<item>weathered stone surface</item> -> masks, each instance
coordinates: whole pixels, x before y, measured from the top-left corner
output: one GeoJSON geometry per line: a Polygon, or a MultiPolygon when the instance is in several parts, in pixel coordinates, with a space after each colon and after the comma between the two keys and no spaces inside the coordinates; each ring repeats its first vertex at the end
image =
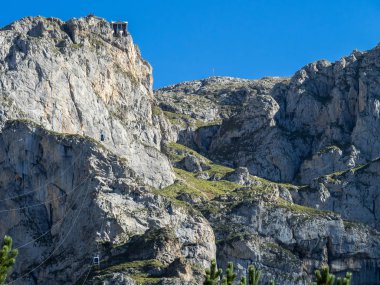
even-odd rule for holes
{"type": "Polygon", "coordinates": [[[302,164],[300,170],[300,182],[310,183],[310,177],[318,177],[326,174],[340,171],[360,165],[360,163],[364,161],[360,157],[360,151],[357,150],[354,145],[349,146],[351,147],[345,148],[344,152],[338,147],[334,145],[330,145],[319,151],[309,160],[305,160],[302,164]]]}
{"type": "Polygon", "coordinates": [[[251,98],[256,95],[268,94],[275,84],[287,80],[283,78],[264,78],[260,80],[250,80],[228,77],[211,77],[206,79],[186,82],[166,87],[155,91],[155,96],[162,110],[171,123],[167,130],[170,135],[171,140],[177,141],[194,149],[203,153],[208,152],[211,142],[223,120],[228,118],[240,112],[247,101],[251,98]]]}
{"type": "Polygon", "coordinates": [[[331,174],[314,180],[310,187],[301,189],[292,193],[294,200],[298,203],[326,210],[330,210],[340,213],[344,219],[355,221],[359,221],[372,227],[380,231],[380,160],[378,159],[369,163],[347,171],[340,173],[331,174]]]}
{"type": "Polygon", "coordinates": [[[243,185],[249,186],[253,184],[253,182],[250,177],[250,174],[247,168],[243,167],[238,167],[236,170],[230,173],[228,173],[222,178],[224,179],[233,182],[243,185]]]}
{"type": "MultiPolygon", "coordinates": [[[[181,168],[187,171],[192,172],[200,172],[208,169],[209,168],[205,163],[205,162],[201,160],[197,157],[193,155],[189,154],[188,154],[184,157],[185,158],[177,163],[176,162],[176,167],[181,168]]],[[[202,174],[205,175],[207,174],[202,174]]]]}
{"type": "Polygon", "coordinates": [[[114,38],[108,22],[97,17],[90,16],[65,22],[55,18],[27,17],[0,30],[0,202],[0,235],[10,234],[21,253],[10,279],[16,284],[134,284],[147,283],[178,285],[202,284],[202,270],[216,254],[220,266],[225,267],[228,261],[235,261],[240,275],[251,262],[263,271],[263,282],[273,278],[277,284],[308,285],[314,269],[328,263],[335,274],[353,271],[353,285],[378,284],[380,274],[379,191],[379,105],[378,98],[379,48],[363,53],[357,51],[335,63],[321,61],[307,65],[291,78],[267,78],[252,80],[218,77],[182,83],[158,90],[153,97],[151,67],[142,58],[131,37],[114,38]],[[99,254],[101,262],[98,269],[91,268],[92,258],[99,254]],[[303,186],[271,182],[260,177],[276,181],[308,184],[303,186]],[[175,184],[171,163],[177,167],[175,184]],[[223,167],[219,162],[237,169],[223,167]]]}
{"type": "MultiPolygon", "coordinates": [[[[8,234],[13,237],[15,247],[20,247],[20,253],[11,279],[16,280],[15,284],[74,284],[88,272],[94,255],[99,254],[101,259],[101,269],[113,271],[112,266],[138,260],[156,259],[164,266],[168,266],[177,258],[182,258],[191,265],[199,264],[206,266],[215,254],[215,244],[213,232],[207,221],[200,215],[195,213],[189,214],[187,210],[176,206],[166,199],[151,193],[141,183],[133,170],[126,165],[124,161],[108,151],[98,143],[76,135],[61,135],[43,130],[39,126],[16,121],[8,121],[2,131],[0,141],[1,172],[0,179],[0,211],[3,217],[0,222],[0,235],[8,234]]],[[[113,275],[109,282],[117,282],[123,275],[113,275]]],[[[164,273],[157,277],[166,277],[164,273]]]]}
{"type": "Polygon", "coordinates": [[[128,164],[145,182],[156,187],[162,187],[173,183],[173,175],[168,160],[160,151],[162,136],[159,125],[153,117],[152,74],[151,66],[141,57],[139,50],[133,43],[131,36],[114,38],[108,22],[100,18],[88,16],[84,18],[70,20],[66,22],[54,18],[28,17],[0,29],[0,113],[0,127],[8,119],[23,118],[30,119],[50,130],[66,133],[86,135],[98,140],[104,136],[102,144],[127,160],[128,164]]]}
{"type": "Polygon", "coordinates": [[[269,178],[276,181],[287,181],[292,180],[296,173],[295,167],[299,162],[299,158],[296,154],[302,151],[294,147],[291,141],[276,126],[275,116],[280,108],[274,98],[268,95],[262,95],[253,97],[241,112],[235,116],[224,122],[212,142],[210,149],[210,155],[218,160],[231,166],[244,166],[248,168],[251,174],[261,177],[269,178]]]}
{"type": "Polygon", "coordinates": [[[248,99],[256,95],[267,94],[273,87],[277,83],[285,81],[286,79],[277,77],[269,78],[269,77],[258,80],[250,80],[228,77],[210,77],[205,79],[185,82],[155,90],[155,94],[162,110],[174,113],[183,114],[197,120],[203,120],[207,122],[217,121],[228,117],[239,112],[241,108],[248,99]]]}
{"type": "Polygon", "coordinates": [[[263,281],[274,279],[277,283],[285,285],[308,284],[315,268],[325,263],[331,264],[334,272],[350,271],[354,273],[353,284],[377,284],[380,271],[380,267],[378,263],[380,259],[380,233],[367,226],[343,221],[339,215],[333,213],[318,211],[311,208],[304,208],[292,203],[287,203],[281,200],[276,190],[272,191],[268,188],[264,195],[247,190],[237,192],[239,196],[232,196],[222,201],[224,206],[220,210],[206,211],[207,207],[218,204],[217,199],[204,208],[204,213],[213,226],[217,240],[217,257],[220,265],[224,268],[229,260],[236,263],[239,274],[245,273],[249,263],[263,270],[263,281]]]}
{"type": "Polygon", "coordinates": [[[91,284],[98,285],[135,285],[136,283],[132,278],[128,277],[128,275],[121,273],[111,273],[104,276],[98,276],[90,280],[91,284]]]}
{"type": "MultiPolygon", "coordinates": [[[[243,166],[248,168],[251,174],[277,181],[284,181],[302,183],[310,183],[314,178],[336,171],[341,171],[372,160],[380,156],[379,139],[380,131],[378,121],[380,112],[378,98],[380,87],[376,79],[380,71],[378,60],[380,53],[380,47],[365,52],[354,51],[351,55],[333,63],[323,60],[306,65],[290,79],[278,79],[246,80],[226,78],[212,78],[179,84],[161,89],[156,92],[161,106],[170,106],[169,110],[176,111],[178,115],[187,114],[200,119],[204,118],[201,111],[186,101],[200,101],[199,107],[205,104],[202,100],[212,100],[213,108],[219,111],[206,120],[223,119],[218,129],[205,135],[203,141],[198,128],[194,125],[179,132],[178,141],[195,149],[210,157],[230,166],[243,166]]],[[[172,120],[173,125],[178,126],[178,122],[172,120]]]]}
{"type": "Polygon", "coordinates": [[[186,156],[182,161],[178,162],[176,166],[185,170],[192,172],[198,172],[202,171],[202,168],[201,163],[197,157],[189,154],[189,155],[186,156]]]}
{"type": "MultiPolygon", "coordinates": [[[[335,272],[350,270],[354,272],[353,284],[379,284],[379,234],[378,207],[380,171],[377,164],[379,153],[378,95],[380,87],[376,79],[380,71],[378,61],[380,50],[378,46],[372,50],[365,52],[354,51],[351,55],[336,62],[320,61],[305,66],[290,79],[279,79],[266,88],[258,88],[261,92],[252,92],[253,86],[259,86],[261,81],[214,78],[174,85],[157,91],[160,106],[167,112],[176,112],[179,118],[183,114],[203,119],[202,111],[192,110],[186,100],[211,100],[215,109],[224,110],[205,120],[223,119],[216,125],[199,127],[190,120],[169,120],[172,125],[168,132],[175,133],[171,138],[200,152],[212,160],[234,168],[247,167],[250,174],[276,181],[304,184],[308,186],[298,187],[281,184],[271,190],[272,196],[288,204],[290,212],[283,213],[278,203],[245,202],[244,207],[236,205],[235,197],[224,195],[217,198],[222,207],[216,220],[215,215],[218,206],[207,206],[202,202],[197,203],[213,227],[218,240],[218,259],[224,267],[230,259],[237,262],[242,272],[251,261],[282,284],[308,284],[313,269],[327,262],[335,272]],[[226,111],[220,90],[224,90],[230,103],[235,96],[238,103],[226,111]],[[229,82],[245,87],[244,96],[240,96],[229,82]],[[342,216],[323,216],[319,210],[335,211],[342,216]],[[228,233],[239,233],[239,237],[224,237],[226,224],[228,233]],[[268,249],[268,243],[273,243],[274,249],[268,249]],[[302,208],[298,204],[314,208],[302,208]]],[[[250,192],[250,187],[236,188],[236,193],[243,195],[250,192]]],[[[268,191],[263,184],[260,191],[268,191]]]]}

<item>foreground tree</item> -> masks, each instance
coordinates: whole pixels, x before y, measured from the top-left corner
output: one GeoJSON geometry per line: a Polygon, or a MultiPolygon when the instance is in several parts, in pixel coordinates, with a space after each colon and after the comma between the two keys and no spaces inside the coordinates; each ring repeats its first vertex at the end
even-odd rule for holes
{"type": "Polygon", "coordinates": [[[222,270],[221,269],[217,269],[217,265],[216,260],[212,260],[211,263],[210,268],[205,270],[206,275],[205,278],[204,285],[214,285],[218,284],[219,278],[220,278],[222,274],[222,270]]]}
{"type": "Polygon", "coordinates": [[[334,284],[335,276],[332,274],[330,274],[329,267],[325,266],[327,267],[324,267],[320,270],[316,270],[315,273],[316,281],[318,282],[314,282],[313,285],[332,285],[334,284]]]}
{"type": "MultiPolygon", "coordinates": [[[[234,264],[231,262],[228,263],[225,276],[222,276],[222,269],[217,269],[217,265],[215,260],[213,260],[210,265],[210,269],[206,269],[206,274],[205,278],[204,285],[234,285],[237,274],[234,270],[234,264]]],[[[313,282],[312,285],[334,285],[335,277],[330,271],[329,267],[325,266],[320,269],[315,271],[316,282],[313,282]]],[[[248,268],[248,276],[242,276],[240,280],[237,283],[237,285],[262,285],[264,284],[259,282],[261,275],[261,271],[257,269],[251,264],[248,268]]],[[[340,278],[342,277],[337,278],[336,285],[350,285],[351,283],[352,273],[347,272],[344,278],[340,278]]],[[[269,283],[269,285],[275,285],[275,283],[272,279],[269,283]]]]}
{"type": "Polygon", "coordinates": [[[339,277],[337,280],[337,285],[349,285],[351,284],[351,280],[352,274],[353,273],[347,272],[344,278],[339,277]]]}
{"type": "Polygon", "coordinates": [[[2,248],[0,252],[0,284],[4,284],[5,281],[7,277],[8,271],[12,268],[16,261],[16,256],[18,255],[18,251],[14,249],[12,249],[12,238],[8,236],[5,236],[2,248]]]}
{"type": "MultiPolygon", "coordinates": [[[[317,280],[317,282],[313,282],[313,284],[311,285],[332,285],[334,284],[335,276],[331,274],[328,266],[327,266],[315,271],[315,276],[317,280]]],[[[346,277],[340,278],[342,277],[337,278],[337,285],[350,285],[351,283],[352,272],[347,272],[345,276],[346,277]]]]}
{"type": "Polygon", "coordinates": [[[234,281],[237,275],[234,271],[234,266],[232,262],[229,262],[227,266],[226,272],[226,276],[224,277],[222,281],[222,285],[233,285],[234,283],[234,281]]]}
{"type": "Polygon", "coordinates": [[[259,280],[261,275],[261,271],[257,270],[254,265],[250,265],[248,268],[248,275],[249,285],[257,285],[259,284],[259,280]]]}
{"type": "MultiPolygon", "coordinates": [[[[222,276],[222,269],[217,270],[217,265],[215,259],[211,263],[210,268],[205,270],[206,273],[205,278],[204,285],[215,285],[219,284],[224,285],[235,285],[235,280],[238,274],[234,270],[234,264],[231,262],[228,263],[225,276],[222,276]]],[[[257,270],[252,264],[248,268],[248,278],[246,276],[242,276],[240,280],[237,283],[237,285],[259,285],[258,284],[261,275],[261,271],[257,270]],[[247,278],[249,283],[247,284],[247,278]]],[[[276,285],[272,279],[268,285],[276,285]]]]}

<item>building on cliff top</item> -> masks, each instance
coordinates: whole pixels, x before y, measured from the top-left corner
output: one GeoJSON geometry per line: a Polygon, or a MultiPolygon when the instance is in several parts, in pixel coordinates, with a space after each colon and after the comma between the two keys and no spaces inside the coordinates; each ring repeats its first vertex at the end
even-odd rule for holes
{"type": "Polygon", "coordinates": [[[127,30],[128,22],[124,21],[112,21],[111,23],[111,27],[112,27],[114,31],[114,35],[117,36],[127,36],[127,30]]]}

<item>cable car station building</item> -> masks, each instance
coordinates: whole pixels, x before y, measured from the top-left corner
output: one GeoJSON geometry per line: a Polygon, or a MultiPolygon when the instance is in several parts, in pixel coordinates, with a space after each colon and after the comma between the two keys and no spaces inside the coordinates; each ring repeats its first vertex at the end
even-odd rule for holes
{"type": "Polygon", "coordinates": [[[112,21],[111,24],[111,28],[112,28],[114,32],[114,36],[127,36],[128,32],[127,33],[128,22],[124,21],[112,21]]]}

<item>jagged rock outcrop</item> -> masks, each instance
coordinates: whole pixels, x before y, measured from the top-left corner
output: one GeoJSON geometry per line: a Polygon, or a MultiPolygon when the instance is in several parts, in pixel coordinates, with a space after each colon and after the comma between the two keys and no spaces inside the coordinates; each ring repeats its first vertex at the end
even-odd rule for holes
{"type": "MultiPolygon", "coordinates": [[[[376,78],[380,70],[378,59],[380,55],[380,47],[365,52],[354,51],[351,55],[333,63],[323,60],[305,66],[290,79],[234,80],[228,78],[216,80],[212,78],[199,81],[195,81],[164,88],[156,92],[159,96],[160,106],[165,110],[178,112],[182,115],[191,115],[202,117],[198,112],[190,113],[180,98],[191,100],[200,97],[199,101],[214,98],[220,99],[213,101],[214,109],[224,110],[226,103],[221,98],[227,98],[230,105],[234,98],[241,104],[237,112],[226,113],[221,111],[219,117],[224,119],[220,126],[204,136],[207,142],[207,148],[196,142],[203,141],[199,136],[202,128],[193,128],[191,132],[185,131],[185,136],[178,135],[178,141],[200,151],[209,157],[231,166],[246,166],[252,174],[277,181],[284,181],[302,183],[309,183],[315,178],[332,172],[341,171],[372,160],[380,156],[378,144],[380,131],[378,126],[379,110],[378,95],[380,88],[376,78]],[[244,97],[236,93],[236,82],[245,87],[244,97]],[[262,82],[269,83],[264,89],[262,82]]],[[[171,121],[178,126],[178,122],[171,121]]]]}
{"type": "MultiPolygon", "coordinates": [[[[363,205],[358,201],[368,195],[367,202],[371,201],[376,190],[369,196],[368,191],[363,191],[362,196],[349,198],[348,207],[337,213],[326,210],[331,201],[320,209],[312,203],[317,203],[320,193],[307,187],[272,182],[253,176],[246,177],[247,170],[233,170],[209,162],[209,169],[198,173],[180,171],[177,182],[163,191],[163,195],[190,204],[205,216],[213,228],[216,237],[217,257],[220,266],[225,267],[228,261],[234,261],[239,274],[244,274],[251,263],[263,270],[263,280],[275,279],[276,284],[310,284],[315,269],[325,264],[329,264],[335,274],[341,275],[346,271],[352,271],[354,275],[353,284],[377,284],[380,272],[379,262],[380,258],[380,232],[367,220],[358,220],[349,213],[360,212],[363,205]],[[224,179],[239,173],[251,181],[251,185],[242,187],[243,181],[237,180],[233,183],[224,179]],[[206,181],[200,178],[200,174],[216,176],[220,179],[206,181]],[[304,200],[310,197],[310,206],[304,200]],[[356,204],[351,203],[356,198],[356,204]]],[[[179,161],[189,153],[197,157],[202,157],[193,150],[172,143],[168,152],[173,162],[179,161]]],[[[366,175],[362,177],[376,182],[380,174],[373,168],[370,173],[377,178],[366,175]]],[[[368,213],[363,212],[363,217],[368,213]]]]}
{"type": "Polygon", "coordinates": [[[153,117],[152,74],[151,66],[141,57],[138,47],[134,45],[131,36],[115,37],[109,23],[103,19],[91,16],[64,22],[56,18],[28,17],[0,29],[0,113],[0,127],[9,119],[24,118],[32,120],[51,130],[66,133],[86,135],[98,140],[104,138],[102,144],[127,160],[129,166],[147,183],[156,187],[162,187],[173,183],[173,175],[167,158],[160,152],[162,137],[159,125],[153,117]]]}
{"type": "Polygon", "coordinates": [[[269,178],[276,181],[287,181],[292,180],[296,173],[293,166],[299,164],[299,159],[296,154],[302,150],[296,148],[282,132],[276,126],[275,116],[280,108],[274,98],[268,95],[260,95],[252,98],[247,106],[237,115],[231,118],[222,124],[210,147],[212,154],[217,160],[234,167],[241,165],[247,167],[252,174],[262,177],[269,178]]]}
{"type": "Polygon", "coordinates": [[[183,159],[175,164],[176,167],[183,169],[190,172],[200,172],[208,169],[209,168],[206,163],[197,157],[191,154],[187,154],[183,159]]]}
{"type": "Polygon", "coordinates": [[[248,99],[255,95],[267,94],[273,87],[277,83],[286,81],[286,79],[277,77],[265,78],[256,81],[229,77],[211,77],[206,79],[186,82],[166,87],[156,90],[155,95],[162,110],[173,113],[186,115],[196,120],[202,120],[208,123],[230,117],[240,111],[248,99]]]}
{"type": "Polygon", "coordinates": [[[229,260],[236,263],[239,274],[243,274],[250,262],[262,269],[265,282],[273,277],[278,285],[309,285],[313,270],[324,264],[329,264],[334,273],[354,272],[352,285],[372,285],[380,283],[379,182],[379,90],[378,81],[380,48],[362,53],[357,51],[335,63],[321,61],[307,65],[291,78],[267,78],[252,80],[218,77],[182,83],[160,89],[153,97],[151,67],[141,56],[130,35],[114,38],[108,21],[92,16],[64,21],[54,18],[28,17],[0,29],[0,214],[0,235],[10,234],[21,253],[10,279],[15,284],[153,284],[188,285],[201,283],[203,269],[215,255],[223,268],[229,260]],[[100,256],[100,267],[92,266],[92,258],[100,256]],[[299,186],[276,182],[295,182],[307,185],[299,186]]]}
{"type": "Polygon", "coordinates": [[[247,101],[256,95],[268,94],[275,84],[285,81],[287,79],[277,77],[269,78],[264,78],[260,80],[250,80],[228,77],[211,77],[206,79],[181,83],[171,86],[165,87],[155,91],[155,96],[166,117],[172,124],[166,128],[171,140],[177,141],[194,149],[203,153],[207,153],[209,149],[211,142],[223,120],[239,113],[244,107],[247,101]]]}
{"type": "MultiPolygon", "coordinates": [[[[245,165],[250,169],[251,173],[279,181],[298,181],[302,183],[307,183],[318,176],[350,168],[360,163],[376,158],[379,154],[376,142],[380,133],[377,127],[378,123],[377,96],[379,86],[374,78],[379,71],[377,61],[380,51],[379,47],[364,53],[355,52],[350,56],[342,59],[334,64],[324,61],[309,64],[294,75],[289,84],[280,83],[271,92],[272,101],[269,105],[267,115],[273,118],[273,123],[265,126],[258,127],[234,142],[234,149],[241,142],[242,151],[238,148],[232,155],[239,153],[246,158],[241,162],[238,158],[232,161],[238,165],[245,165]],[[270,159],[266,159],[268,152],[257,149],[264,139],[264,144],[271,152],[270,159]],[[267,139],[273,135],[277,136],[271,141],[267,139]],[[268,164],[257,162],[265,160],[268,164]],[[251,133],[257,130],[259,135],[251,133]],[[268,174],[268,167],[273,169],[268,174]],[[264,132],[268,132],[263,136],[259,134],[264,132]],[[248,138],[252,141],[247,145],[248,138]],[[275,157],[281,157],[279,162],[275,157]]],[[[260,126],[261,119],[243,113],[237,115],[236,119],[232,118],[226,122],[213,142],[211,154],[218,157],[220,151],[228,148],[229,140],[235,137],[233,131],[243,128],[248,124],[260,126]],[[239,119],[242,123],[237,122],[232,132],[224,132],[225,128],[239,119]]],[[[252,107],[264,108],[256,101],[251,102],[252,107]]]]}
{"type": "MultiPolygon", "coordinates": [[[[213,161],[235,168],[246,167],[251,174],[275,181],[302,184],[306,186],[289,187],[289,184],[279,184],[277,194],[280,200],[289,202],[290,212],[279,214],[279,202],[263,203],[260,207],[250,203],[242,211],[235,201],[236,197],[228,195],[217,197],[224,207],[215,221],[216,207],[202,211],[211,223],[219,241],[222,234],[219,228],[228,223],[230,217],[235,229],[228,228],[228,232],[244,232],[237,238],[228,239],[221,245],[218,241],[218,259],[224,265],[233,255],[242,271],[251,261],[250,257],[257,255],[256,265],[273,275],[282,284],[304,284],[316,266],[326,262],[337,272],[348,270],[354,271],[353,284],[378,284],[380,271],[378,260],[379,233],[378,210],[380,188],[376,186],[380,173],[377,160],[379,156],[378,101],[380,87],[376,78],[380,71],[380,47],[366,52],[354,51],[351,55],[333,63],[323,60],[307,65],[289,79],[276,79],[270,87],[251,92],[262,80],[217,79],[211,78],[170,86],[157,91],[161,107],[172,126],[168,132],[177,130],[178,136],[173,136],[178,142],[199,151],[213,161]],[[229,90],[241,103],[234,111],[220,116],[224,120],[210,126],[197,125],[184,115],[202,118],[200,112],[188,113],[187,105],[178,99],[195,100],[189,95],[207,98],[219,98],[221,90],[229,90]],[[234,92],[234,87],[229,85],[229,81],[244,83],[246,89],[244,99],[234,92]],[[326,210],[333,211],[342,215],[333,217],[313,214],[312,207],[315,211],[326,210]],[[268,250],[268,241],[275,241],[276,250],[268,250]],[[207,87],[207,91],[197,93],[203,84],[207,87]],[[289,269],[289,263],[293,266],[290,274],[282,272],[289,269]],[[175,118],[170,112],[180,113],[175,118]],[[320,232],[317,237],[310,237],[316,232],[320,232]],[[248,227],[242,226],[246,218],[248,227]],[[300,204],[311,208],[301,208],[300,204]],[[299,233],[303,238],[295,238],[299,233]],[[268,216],[268,224],[264,223],[268,216]],[[302,224],[302,230],[297,227],[302,224]]],[[[215,100],[213,108],[223,110],[223,102],[215,100]]],[[[250,193],[249,187],[234,189],[239,193],[250,193]]],[[[207,208],[204,204],[200,203],[202,209],[207,208]]]]}
{"type": "Polygon", "coordinates": [[[292,193],[294,200],[298,203],[313,207],[340,213],[345,219],[364,223],[380,231],[380,160],[378,159],[369,163],[347,171],[330,174],[316,179],[311,183],[310,187],[302,188],[292,193]]]}
{"type": "Polygon", "coordinates": [[[176,166],[179,168],[181,168],[187,171],[194,172],[198,172],[202,171],[202,168],[201,163],[198,158],[192,155],[187,155],[184,159],[179,162],[178,162],[176,166]]]}
{"type": "Polygon", "coordinates": [[[277,283],[285,285],[308,284],[315,268],[325,263],[329,263],[334,271],[354,271],[354,277],[353,284],[377,284],[380,270],[378,263],[380,256],[380,233],[367,226],[344,221],[339,215],[332,212],[325,212],[303,207],[287,202],[281,198],[277,189],[270,184],[265,187],[265,191],[247,189],[230,196],[218,197],[206,204],[200,205],[202,211],[213,226],[217,240],[217,255],[220,265],[225,267],[228,261],[234,261],[240,273],[244,273],[251,262],[264,271],[263,280],[268,281],[273,278],[277,283]]]}
{"type": "MultiPolygon", "coordinates": [[[[19,247],[20,253],[12,276],[13,284],[74,284],[86,276],[92,266],[92,257],[99,254],[101,259],[100,272],[91,271],[90,278],[100,277],[109,273],[123,273],[123,264],[154,261],[160,264],[161,271],[151,272],[155,278],[172,277],[167,275],[164,269],[181,257],[194,275],[199,277],[199,269],[194,273],[192,268],[201,265],[206,266],[215,254],[215,246],[213,230],[202,216],[175,205],[166,199],[152,193],[145,187],[131,168],[122,160],[88,137],[83,138],[77,135],[61,135],[47,131],[34,124],[17,121],[8,121],[2,131],[0,138],[0,186],[0,210],[2,217],[0,224],[0,235],[8,234],[13,237],[15,247],[19,247]]],[[[126,272],[134,276],[140,272],[126,272]]]]}
{"type": "Polygon", "coordinates": [[[245,167],[238,167],[235,171],[228,173],[221,179],[223,179],[236,183],[243,185],[249,186],[253,184],[253,182],[250,176],[248,169],[245,167]]]}

